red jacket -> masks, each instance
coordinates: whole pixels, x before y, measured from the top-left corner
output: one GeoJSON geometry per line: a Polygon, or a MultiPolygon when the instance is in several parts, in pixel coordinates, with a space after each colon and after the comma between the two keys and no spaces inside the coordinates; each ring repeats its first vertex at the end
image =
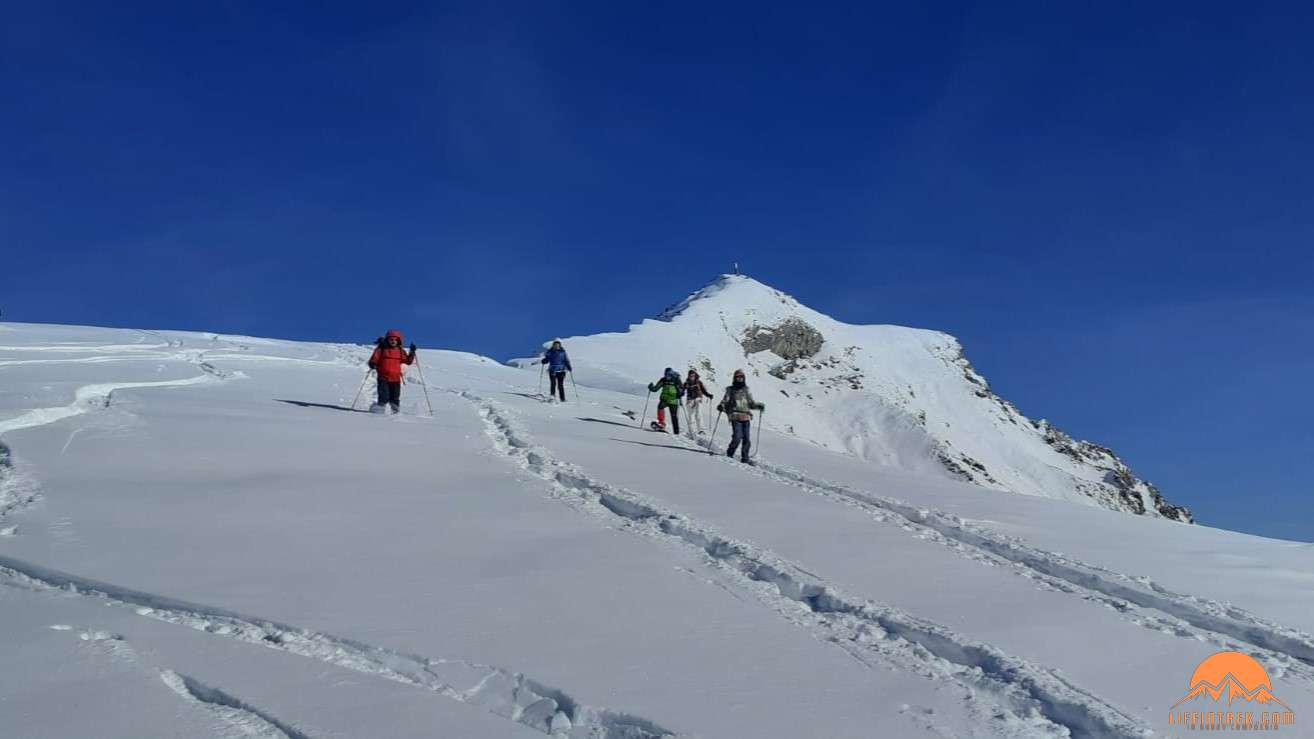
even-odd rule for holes
{"type": "Polygon", "coordinates": [[[369,361],[369,365],[377,370],[379,378],[387,382],[402,382],[402,364],[413,364],[415,358],[414,354],[410,354],[401,347],[402,335],[394,330],[388,332],[381,344],[375,349],[369,361]],[[387,340],[395,336],[398,340],[398,347],[388,346],[387,340]]]}

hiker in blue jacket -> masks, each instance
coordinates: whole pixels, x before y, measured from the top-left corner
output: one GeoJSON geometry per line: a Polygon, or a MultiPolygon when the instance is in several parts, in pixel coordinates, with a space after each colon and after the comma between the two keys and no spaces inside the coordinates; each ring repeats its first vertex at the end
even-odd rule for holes
{"type": "Polygon", "coordinates": [[[560,341],[554,341],[539,364],[548,364],[548,372],[551,382],[549,396],[559,395],[561,401],[566,402],[564,383],[567,372],[573,371],[569,358],[560,341]]]}

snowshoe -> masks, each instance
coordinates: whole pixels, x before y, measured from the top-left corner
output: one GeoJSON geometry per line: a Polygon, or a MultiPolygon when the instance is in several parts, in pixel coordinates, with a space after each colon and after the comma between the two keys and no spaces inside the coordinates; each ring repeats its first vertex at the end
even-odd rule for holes
{"type": "Polygon", "coordinates": [[[666,426],[655,421],[650,422],[649,430],[656,432],[666,433],[666,426]]]}

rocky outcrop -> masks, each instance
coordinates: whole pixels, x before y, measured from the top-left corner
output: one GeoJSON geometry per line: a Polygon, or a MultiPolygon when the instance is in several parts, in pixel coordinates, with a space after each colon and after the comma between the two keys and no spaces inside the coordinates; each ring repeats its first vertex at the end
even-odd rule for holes
{"type": "Polygon", "coordinates": [[[823,335],[809,324],[796,318],[790,318],[773,327],[752,326],[747,329],[741,343],[747,356],[762,351],[769,351],[786,360],[795,360],[814,356],[820,351],[825,342],[823,335]]]}
{"type": "Polygon", "coordinates": [[[1044,419],[1033,423],[1034,427],[1042,434],[1047,445],[1056,451],[1080,463],[1104,470],[1099,493],[1116,500],[1124,509],[1137,514],[1144,514],[1150,507],[1165,518],[1186,523],[1193,523],[1193,517],[1187,508],[1169,503],[1154,485],[1136,476],[1125,463],[1108,448],[1089,442],[1076,440],[1044,419]]]}

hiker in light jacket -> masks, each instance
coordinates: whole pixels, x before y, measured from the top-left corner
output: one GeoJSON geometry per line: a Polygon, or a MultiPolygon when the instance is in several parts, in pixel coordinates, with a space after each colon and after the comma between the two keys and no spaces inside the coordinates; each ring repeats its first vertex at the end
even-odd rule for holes
{"type": "Polygon", "coordinates": [[[750,463],[750,432],[753,410],[765,411],[765,404],[755,401],[746,384],[746,376],[742,370],[735,370],[733,377],[733,382],[726,390],[717,410],[726,413],[732,429],[732,439],[725,455],[733,458],[737,449],[741,450],[741,462],[750,463]]]}
{"type": "Polygon", "coordinates": [[[714,397],[707,389],[696,370],[690,369],[683,385],[685,400],[685,408],[689,429],[689,436],[693,437],[704,433],[700,410],[699,409],[704,398],[710,398],[714,397]]]}

